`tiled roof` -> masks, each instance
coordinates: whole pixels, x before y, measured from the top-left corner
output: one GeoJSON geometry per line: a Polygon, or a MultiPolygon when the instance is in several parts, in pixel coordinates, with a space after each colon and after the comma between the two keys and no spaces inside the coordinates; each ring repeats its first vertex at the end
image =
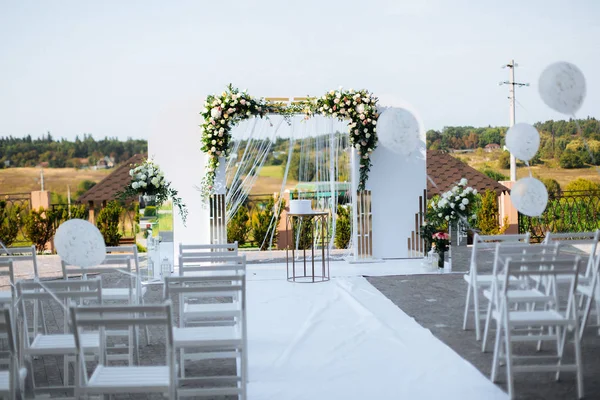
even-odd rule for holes
{"type": "Polygon", "coordinates": [[[123,190],[130,181],[131,178],[128,172],[133,164],[141,164],[147,156],[144,154],[136,154],[112,172],[101,181],[86,192],[78,199],[82,203],[93,202],[98,205],[105,201],[109,201],[116,198],[116,193],[123,190]]]}
{"type": "Polygon", "coordinates": [[[428,176],[427,189],[427,194],[430,199],[433,195],[441,194],[449,190],[459,182],[463,178],[468,179],[468,185],[482,193],[486,190],[493,190],[499,195],[503,192],[510,193],[509,189],[498,182],[492,179],[459,160],[449,154],[439,151],[427,150],[427,172],[428,176]]]}

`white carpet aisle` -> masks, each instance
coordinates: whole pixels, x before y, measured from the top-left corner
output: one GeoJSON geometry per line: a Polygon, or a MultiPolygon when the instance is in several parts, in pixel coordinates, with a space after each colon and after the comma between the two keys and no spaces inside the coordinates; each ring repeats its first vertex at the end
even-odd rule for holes
{"type": "Polygon", "coordinates": [[[458,399],[462,400],[507,399],[506,395],[471,365],[418,324],[361,277],[340,277],[326,283],[310,284],[295,284],[282,280],[254,280],[250,275],[248,283],[249,382],[248,391],[250,400],[413,399],[458,399]]]}

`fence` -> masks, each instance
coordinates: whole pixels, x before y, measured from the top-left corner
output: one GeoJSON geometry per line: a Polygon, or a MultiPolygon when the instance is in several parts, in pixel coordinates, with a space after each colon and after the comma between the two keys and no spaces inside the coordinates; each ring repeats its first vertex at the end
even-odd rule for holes
{"type": "Polygon", "coordinates": [[[600,190],[596,191],[571,191],[555,192],[549,193],[549,200],[545,212],[539,217],[530,217],[519,213],[518,223],[519,227],[519,233],[531,232],[531,241],[538,242],[544,239],[546,232],[577,232],[592,231],[600,228],[600,190]]]}
{"type": "Polygon", "coordinates": [[[28,193],[12,193],[0,194],[0,201],[5,202],[7,211],[10,212],[14,210],[18,212],[20,216],[19,220],[22,222],[18,224],[18,232],[16,238],[11,245],[17,247],[26,245],[30,243],[28,239],[26,238],[24,230],[24,221],[31,207],[31,195],[28,193]]]}

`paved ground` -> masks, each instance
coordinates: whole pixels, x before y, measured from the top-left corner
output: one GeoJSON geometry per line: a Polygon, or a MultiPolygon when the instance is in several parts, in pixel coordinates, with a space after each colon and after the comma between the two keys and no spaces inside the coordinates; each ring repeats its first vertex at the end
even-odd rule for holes
{"type": "MultiPolygon", "coordinates": [[[[475,334],[471,322],[469,331],[462,331],[463,314],[466,291],[466,283],[463,279],[463,274],[435,274],[431,275],[421,275],[373,277],[367,279],[400,308],[437,337],[480,370],[485,375],[489,377],[492,363],[492,352],[482,353],[480,342],[475,341],[475,334]]],[[[552,374],[535,373],[518,376],[515,380],[517,399],[530,400],[577,399],[575,377],[573,373],[564,373],[560,382],[555,382],[552,374]]],[[[600,399],[600,339],[592,328],[586,332],[582,345],[584,368],[585,399],[600,399]]],[[[470,254],[470,248],[453,253],[453,271],[466,271],[470,254]]],[[[566,355],[568,359],[572,359],[573,355],[572,347],[568,347],[566,355]]],[[[503,370],[502,371],[500,387],[505,390],[503,370]]],[[[518,346],[516,350],[529,352],[529,348],[518,346]]],[[[491,262],[491,255],[489,251],[483,258],[491,262]]],[[[572,252],[579,252],[573,248],[572,252]]]]}

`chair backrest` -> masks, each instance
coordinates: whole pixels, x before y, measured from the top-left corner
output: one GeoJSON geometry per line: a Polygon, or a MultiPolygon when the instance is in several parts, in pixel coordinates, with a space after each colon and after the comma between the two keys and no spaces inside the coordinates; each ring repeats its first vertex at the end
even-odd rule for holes
{"type": "Polygon", "coordinates": [[[5,260],[0,258],[0,277],[8,277],[8,285],[10,290],[13,303],[14,304],[16,297],[15,283],[14,270],[14,266],[12,258],[10,258],[5,260]]]}
{"type": "Polygon", "coordinates": [[[221,244],[179,244],[179,256],[194,257],[202,257],[215,258],[225,256],[238,256],[238,243],[237,241],[233,243],[221,244]]]}
{"type": "Polygon", "coordinates": [[[16,331],[13,325],[13,321],[11,311],[11,307],[8,305],[4,305],[0,310],[0,336],[4,338],[8,341],[8,349],[4,352],[0,351],[0,354],[4,353],[4,354],[8,353],[8,357],[1,357],[4,358],[9,358],[16,355],[17,344],[16,343],[16,337],[15,335],[16,331]]]}
{"type": "Polygon", "coordinates": [[[13,262],[24,261],[31,261],[33,269],[33,277],[28,278],[38,278],[39,274],[37,262],[37,252],[34,244],[33,246],[17,247],[12,247],[6,248],[6,252],[3,248],[0,248],[0,260],[7,258],[11,258],[13,262]]]}
{"type": "Polygon", "coordinates": [[[245,272],[246,266],[246,255],[241,256],[225,256],[215,259],[203,257],[189,256],[179,256],[179,276],[222,274],[237,274],[245,272]]]}
{"type": "Polygon", "coordinates": [[[185,327],[184,308],[186,303],[192,298],[196,301],[200,298],[213,298],[222,300],[224,298],[231,298],[231,303],[235,303],[240,306],[233,310],[231,308],[220,312],[214,310],[206,311],[204,314],[200,311],[195,313],[195,320],[203,319],[214,320],[235,317],[245,322],[246,298],[246,281],[245,272],[234,276],[229,274],[225,275],[216,275],[208,277],[166,277],[165,282],[164,291],[165,299],[169,300],[172,295],[178,296],[179,306],[179,321],[180,327],[185,327]]]}
{"type": "Polygon", "coordinates": [[[518,260],[540,260],[540,261],[556,259],[560,254],[562,248],[561,243],[545,244],[513,243],[496,243],[496,248],[494,256],[494,263],[493,274],[504,272],[507,259],[518,260]]]}
{"type": "MultiPolygon", "coordinates": [[[[175,380],[175,353],[173,345],[172,314],[171,310],[172,306],[170,300],[161,304],[151,305],[113,305],[91,306],[70,306],[70,313],[71,326],[75,337],[75,343],[79,354],[83,355],[85,350],[82,346],[81,334],[87,329],[99,329],[101,350],[107,346],[107,331],[133,327],[159,326],[165,329],[166,345],[166,360],[165,365],[169,367],[171,382],[175,380]]],[[[85,357],[79,356],[82,382],[87,383],[89,379],[85,365],[85,357]]],[[[100,351],[100,365],[106,365],[107,361],[105,351],[100,351]]]]}
{"type": "MultiPolygon", "coordinates": [[[[63,308],[64,314],[64,318],[63,333],[69,333],[68,323],[69,319],[68,306],[74,302],[94,302],[98,304],[102,304],[102,289],[100,277],[94,279],[61,281],[20,281],[16,283],[17,294],[21,312],[24,332],[32,332],[34,339],[37,334],[39,329],[38,324],[34,321],[32,331],[29,330],[28,313],[31,312],[35,313],[31,307],[27,307],[25,303],[37,301],[44,303],[50,303],[57,302],[63,308]]],[[[24,339],[24,345],[29,346],[29,341],[24,339]]],[[[28,336],[24,334],[24,338],[28,336]]]]}
{"type": "Polygon", "coordinates": [[[530,239],[530,233],[529,232],[522,234],[486,235],[480,235],[476,233],[473,238],[473,244],[470,265],[470,272],[473,276],[477,276],[478,261],[479,251],[486,249],[496,249],[496,245],[499,243],[510,244],[518,244],[529,243],[530,239]]]}
{"type": "Polygon", "coordinates": [[[139,257],[137,245],[127,245],[123,246],[106,246],[106,258],[104,264],[110,264],[110,259],[115,259],[120,260],[124,256],[131,256],[133,261],[133,265],[135,272],[139,274],[139,257]]]}
{"type": "Polygon", "coordinates": [[[597,257],[596,253],[598,249],[598,243],[600,240],[600,229],[595,231],[583,232],[567,232],[557,233],[547,232],[543,243],[549,243],[560,242],[566,245],[590,245],[590,251],[585,272],[585,276],[590,276],[592,272],[597,257]]]}

